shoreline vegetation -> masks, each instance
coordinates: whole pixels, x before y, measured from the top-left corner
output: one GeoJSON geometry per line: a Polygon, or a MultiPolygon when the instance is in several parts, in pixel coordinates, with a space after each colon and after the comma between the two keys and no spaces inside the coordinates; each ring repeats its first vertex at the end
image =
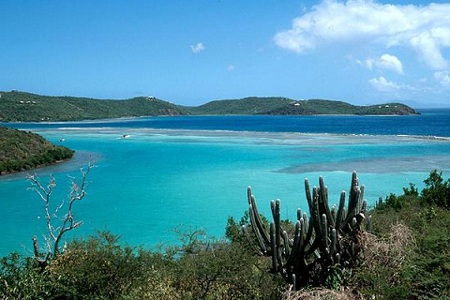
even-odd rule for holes
{"type": "Polygon", "coordinates": [[[66,147],[55,145],[51,143],[40,135],[34,133],[0,126],[0,176],[7,174],[34,169],[40,167],[55,164],[69,159],[73,157],[74,151],[66,147]]]}
{"type": "Polygon", "coordinates": [[[283,97],[250,97],[239,99],[217,100],[195,107],[183,106],[151,96],[139,97],[123,100],[115,100],[62,96],[45,96],[15,90],[8,92],[0,92],[0,122],[47,122],[70,121],[92,120],[150,116],[213,115],[415,115],[419,114],[415,109],[401,103],[386,103],[374,105],[362,106],[353,105],[342,101],[313,99],[307,100],[296,100],[283,97]]]}

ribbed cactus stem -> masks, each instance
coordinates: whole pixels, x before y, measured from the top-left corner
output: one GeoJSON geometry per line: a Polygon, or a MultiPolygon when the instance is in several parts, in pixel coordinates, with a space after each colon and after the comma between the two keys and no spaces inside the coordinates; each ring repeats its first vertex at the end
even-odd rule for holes
{"type": "Polygon", "coordinates": [[[361,208],[360,213],[365,214],[367,210],[367,200],[364,199],[362,203],[362,207],[361,208]]]}
{"type": "Polygon", "coordinates": [[[291,247],[292,247],[289,242],[289,238],[287,232],[285,231],[284,230],[282,234],[283,242],[284,256],[287,257],[289,257],[291,253],[291,247]]]}
{"type": "Polygon", "coordinates": [[[251,202],[251,197],[253,196],[251,186],[248,186],[247,189],[247,195],[248,203],[250,206],[251,202]]]}
{"type": "Polygon", "coordinates": [[[259,247],[255,246],[255,244],[250,241],[252,241],[250,235],[250,234],[248,231],[247,226],[243,225],[242,224],[241,231],[243,232],[245,237],[248,242],[252,247],[252,248],[256,253],[256,254],[261,256],[266,254],[267,252],[265,247],[261,247],[261,244],[258,242],[259,247]]]}
{"type": "Polygon", "coordinates": [[[345,210],[346,192],[344,191],[342,191],[340,195],[340,198],[339,205],[337,213],[336,220],[335,228],[338,230],[340,230],[342,225],[342,222],[345,217],[345,210]]]}
{"type": "Polygon", "coordinates": [[[357,210],[358,212],[361,211],[364,197],[365,187],[366,186],[362,185],[360,187],[359,203],[359,205],[357,210]]]}
{"type": "Polygon", "coordinates": [[[309,216],[297,208],[297,220],[295,224],[295,232],[292,237],[282,228],[280,210],[280,200],[271,201],[271,208],[273,220],[267,232],[256,205],[256,200],[249,186],[247,190],[251,227],[255,233],[252,237],[243,226],[243,231],[249,241],[258,240],[257,253],[272,257],[272,271],[280,273],[286,281],[293,284],[294,289],[300,288],[315,282],[319,282],[325,278],[321,270],[328,271],[333,264],[345,268],[355,266],[360,263],[358,254],[361,249],[360,241],[354,238],[360,229],[367,209],[367,201],[363,199],[365,190],[364,186],[359,186],[357,174],[353,171],[351,186],[348,196],[348,202],[346,207],[346,191],[341,192],[338,206],[334,205],[330,211],[328,199],[328,189],[325,185],[322,177],[319,178],[319,187],[310,188],[309,181],[305,178],[305,192],[309,210],[309,216]]]}
{"type": "Polygon", "coordinates": [[[306,234],[306,224],[303,218],[299,223],[300,231],[299,242],[298,247],[299,245],[299,249],[301,252],[304,246],[306,234]]]}
{"type": "Polygon", "coordinates": [[[331,214],[334,221],[334,224],[336,224],[337,218],[337,206],[334,204],[331,209],[331,214]]]}
{"type": "Polygon", "coordinates": [[[320,238],[322,242],[322,244],[325,249],[329,249],[328,229],[327,218],[326,214],[322,214],[321,217],[321,227],[320,238]]]}
{"type": "Polygon", "coordinates": [[[294,253],[294,250],[299,249],[300,242],[301,230],[301,221],[297,220],[296,224],[295,225],[295,231],[294,235],[293,244],[292,248],[294,253]]]}
{"type": "Polygon", "coordinates": [[[271,208],[274,222],[275,228],[275,237],[276,247],[279,248],[281,244],[281,229],[280,210],[280,201],[278,200],[274,201],[271,201],[271,208]]]}
{"type": "Polygon", "coordinates": [[[332,226],[335,226],[334,218],[333,217],[330,210],[328,202],[328,188],[325,186],[324,181],[322,176],[320,176],[319,179],[319,206],[320,214],[326,214],[327,219],[328,223],[332,226]]]}
{"type": "Polygon", "coordinates": [[[355,215],[358,204],[358,203],[360,200],[360,195],[361,191],[359,186],[354,186],[352,190],[351,197],[348,204],[347,218],[346,219],[344,222],[344,226],[350,222],[354,215],[355,215]]]}
{"type": "Polygon", "coordinates": [[[275,239],[275,224],[272,222],[270,225],[270,237],[272,252],[272,268],[273,272],[277,272],[278,271],[277,256],[277,249],[275,239]]]}
{"type": "Polygon", "coordinates": [[[307,178],[306,177],[304,182],[305,184],[305,193],[308,205],[310,211],[310,215],[314,215],[314,210],[313,212],[314,206],[314,194],[315,186],[313,189],[312,194],[310,187],[309,182],[307,178]]]}
{"type": "Polygon", "coordinates": [[[331,239],[330,254],[333,255],[337,252],[337,233],[336,229],[333,228],[331,232],[331,239]]]}
{"type": "Polygon", "coordinates": [[[267,245],[264,240],[263,238],[263,234],[266,232],[260,230],[257,225],[257,223],[255,220],[255,213],[251,204],[249,210],[250,222],[252,226],[253,230],[253,231],[260,247],[263,252],[267,252],[267,245]]]}
{"type": "Polygon", "coordinates": [[[316,232],[320,234],[321,230],[320,226],[321,218],[319,208],[319,196],[318,189],[315,187],[313,187],[313,198],[312,207],[311,209],[313,213],[310,215],[315,218],[313,223],[315,228],[314,229],[316,232]]]}
{"type": "Polygon", "coordinates": [[[356,217],[353,217],[351,221],[351,224],[352,228],[355,228],[358,223],[356,217]]]}
{"type": "Polygon", "coordinates": [[[304,213],[303,216],[302,221],[303,219],[303,225],[304,223],[303,228],[305,229],[303,229],[305,233],[308,232],[309,228],[309,226],[308,217],[306,213],[304,213]]]}
{"type": "Polygon", "coordinates": [[[249,204],[249,213],[251,221],[251,224],[255,233],[259,232],[260,235],[264,244],[265,244],[267,248],[270,244],[270,240],[259,213],[256,202],[256,198],[252,195],[251,187],[248,187],[247,191],[247,195],[249,204]]]}
{"type": "Polygon", "coordinates": [[[340,264],[341,260],[341,257],[339,253],[335,253],[334,256],[334,263],[336,264],[340,264]]]}

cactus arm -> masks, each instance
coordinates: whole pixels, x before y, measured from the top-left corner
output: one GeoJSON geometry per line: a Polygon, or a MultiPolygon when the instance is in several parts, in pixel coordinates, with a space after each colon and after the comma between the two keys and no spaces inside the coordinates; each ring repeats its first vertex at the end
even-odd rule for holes
{"type": "Polygon", "coordinates": [[[351,221],[355,214],[360,196],[360,188],[357,186],[356,185],[353,189],[354,191],[350,200],[349,199],[348,207],[347,216],[345,220],[343,225],[346,227],[351,221]]]}
{"type": "Polygon", "coordinates": [[[250,205],[250,210],[249,208],[250,214],[250,222],[254,233],[258,242],[260,248],[263,253],[269,252],[268,251],[268,247],[270,244],[265,241],[264,236],[266,234],[265,230],[260,230],[255,219],[256,218],[255,213],[255,212],[252,205],[250,205]]]}
{"type": "Polygon", "coordinates": [[[314,217],[313,221],[312,225],[313,224],[315,232],[320,235],[321,233],[320,220],[319,201],[319,197],[318,190],[315,186],[313,189],[313,197],[312,208],[312,212],[311,216],[314,217]]]}
{"type": "Polygon", "coordinates": [[[362,203],[362,204],[361,208],[360,213],[366,214],[367,210],[367,200],[364,199],[362,203]]]}
{"type": "Polygon", "coordinates": [[[340,200],[338,209],[337,213],[335,229],[340,230],[341,228],[342,221],[345,216],[342,214],[344,214],[346,193],[345,191],[342,191],[340,196],[340,200]]]}
{"type": "Polygon", "coordinates": [[[272,252],[272,270],[273,272],[277,272],[278,271],[277,254],[278,256],[277,252],[275,238],[275,224],[272,222],[270,225],[270,237],[272,252]]]}
{"type": "Polygon", "coordinates": [[[253,215],[253,222],[252,220],[251,218],[253,228],[254,228],[255,233],[256,231],[260,232],[260,234],[266,246],[270,245],[270,239],[266,229],[263,223],[257,207],[256,200],[255,198],[252,194],[249,198],[250,204],[250,217],[252,218],[252,213],[253,215]]]}
{"type": "Polygon", "coordinates": [[[331,240],[330,251],[330,255],[334,255],[337,251],[337,230],[333,228],[331,232],[331,240]]]}
{"type": "MultiPolygon", "coordinates": [[[[247,241],[251,246],[253,250],[257,255],[262,256],[264,255],[266,251],[262,250],[261,247],[258,247],[253,243],[247,228],[244,224],[241,228],[241,229],[245,236],[247,241]]],[[[258,244],[261,246],[259,243],[258,244]]]]}
{"type": "Polygon", "coordinates": [[[310,215],[314,215],[313,208],[314,207],[312,198],[311,193],[309,182],[307,178],[306,177],[304,181],[305,185],[305,192],[308,205],[310,211],[310,215]]]}
{"type": "Polygon", "coordinates": [[[275,226],[275,237],[276,247],[278,250],[281,244],[281,229],[280,210],[280,201],[278,200],[274,201],[271,201],[271,208],[274,222],[275,226]]]}
{"type": "Polygon", "coordinates": [[[306,235],[304,238],[303,244],[301,249],[303,253],[304,252],[306,251],[306,247],[312,245],[313,243],[311,239],[314,231],[314,216],[311,216],[308,223],[306,218],[305,220],[305,229],[304,233],[306,233],[306,235]]]}
{"type": "Polygon", "coordinates": [[[327,220],[327,221],[330,225],[334,227],[335,225],[334,219],[331,213],[328,202],[328,188],[325,186],[324,181],[322,176],[320,176],[319,179],[319,197],[320,195],[319,201],[320,213],[322,214],[326,214],[327,220]]]}
{"type": "Polygon", "coordinates": [[[329,253],[329,249],[330,243],[329,245],[328,230],[328,225],[327,218],[326,214],[322,214],[321,217],[321,223],[320,221],[321,230],[320,239],[321,243],[321,247],[318,248],[323,252],[327,254],[329,253]]]}
{"type": "Polygon", "coordinates": [[[247,240],[252,240],[256,244],[255,239],[258,240],[259,248],[255,249],[261,254],[272,258],[272,272],[281,274],[286,281],[293,284],[293,288],[297,289],[315,282],[319,283],[327,276],[322,276],[330,267],[335,265],[339,268],[351,268],[360,264],[360,256],[361,246],[360,241],[356,238],[367,210],[367,201],[363,199],[365,188],[358,185],[358,176],[353,171],[351,186],[348,196],[348,203],[346,207],[346,191],[341,192],[339,205],[330,210],[327,188],[324,183],[323,178],[319,178],[319,188],[315,187],[311,190],[307,179],[305,179],[305,190],[310,216],[298,209],[294,235],[291,239],[286,231],[282,228],[280,212],[280,200],[271,201],[271,208],[273,221],[270,225],[269,233],[266,229],[256,206],[256,201],[249,187],[247,194],[250,210],[250,221],[255,234],[255,238],[246,232],[247,240]]]}
{"type": "Polygon", "coordinates": [[[363,201],[362,201],[364,198],[365,187],[366,186],[362,185],[360,187],[360,194],[358,199],[358,203],[357,212],[359,213],[362,209],[363,201]]]}

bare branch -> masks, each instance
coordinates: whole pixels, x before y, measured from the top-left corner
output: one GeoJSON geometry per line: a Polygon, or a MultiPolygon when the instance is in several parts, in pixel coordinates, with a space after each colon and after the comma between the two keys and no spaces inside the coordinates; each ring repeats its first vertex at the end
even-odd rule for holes
{"type": "Polygon", "coordinates": [[[76,221],[73,212],[75,202],[83,199],[86,195],[85,188],[87,184],[87,176],[93,166],[90,162],[86,169],[80,168],[81,174],[80,184],[74,177],[71,177],[71,182],[68,202],[66,206],[64,199],[56,207],[52,213],[51,210],[51,198],[53,190],[56,186],[56,180],[51,176],[47,187],[43,186],[38,178],[34,175],[29,175],[27,179],[31,181],[31,187],[29,188],[35,191],[44,203],[44,211],[47,230],[47,235],[43,238],[46,240],[47,248],[47,255],[43,258],[39,251],[38,242],[36,237],[33,238],[33,245],[35,258],[42,267],[46,266],[51,256],[57,255],[60,251],[59,244],[65,233],[74,229],[82,225],[82,221],[76,221]],[[63,217],[58,215],[64,207],[67,207],[67,211],[63,217]],[[55,221],[60,222],[59,226],[54,226],[55,221]]]}

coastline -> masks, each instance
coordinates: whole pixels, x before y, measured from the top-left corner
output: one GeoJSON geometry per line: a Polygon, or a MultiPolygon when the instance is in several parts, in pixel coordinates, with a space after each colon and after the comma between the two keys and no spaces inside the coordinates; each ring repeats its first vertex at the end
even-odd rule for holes
{"type": "Polygon", "coordinates": [[[57,165],[67,162],[73,159],[73,155],[72,157],[66,159],[58,160],[56,161],[43,164],[37,165],[29,169],[16,170],[10,171],[4,171],[0,172],[0,179],[5,176],[10,175],[18,174],[20,173],[27,172],[43,168],[57,165]]]}

